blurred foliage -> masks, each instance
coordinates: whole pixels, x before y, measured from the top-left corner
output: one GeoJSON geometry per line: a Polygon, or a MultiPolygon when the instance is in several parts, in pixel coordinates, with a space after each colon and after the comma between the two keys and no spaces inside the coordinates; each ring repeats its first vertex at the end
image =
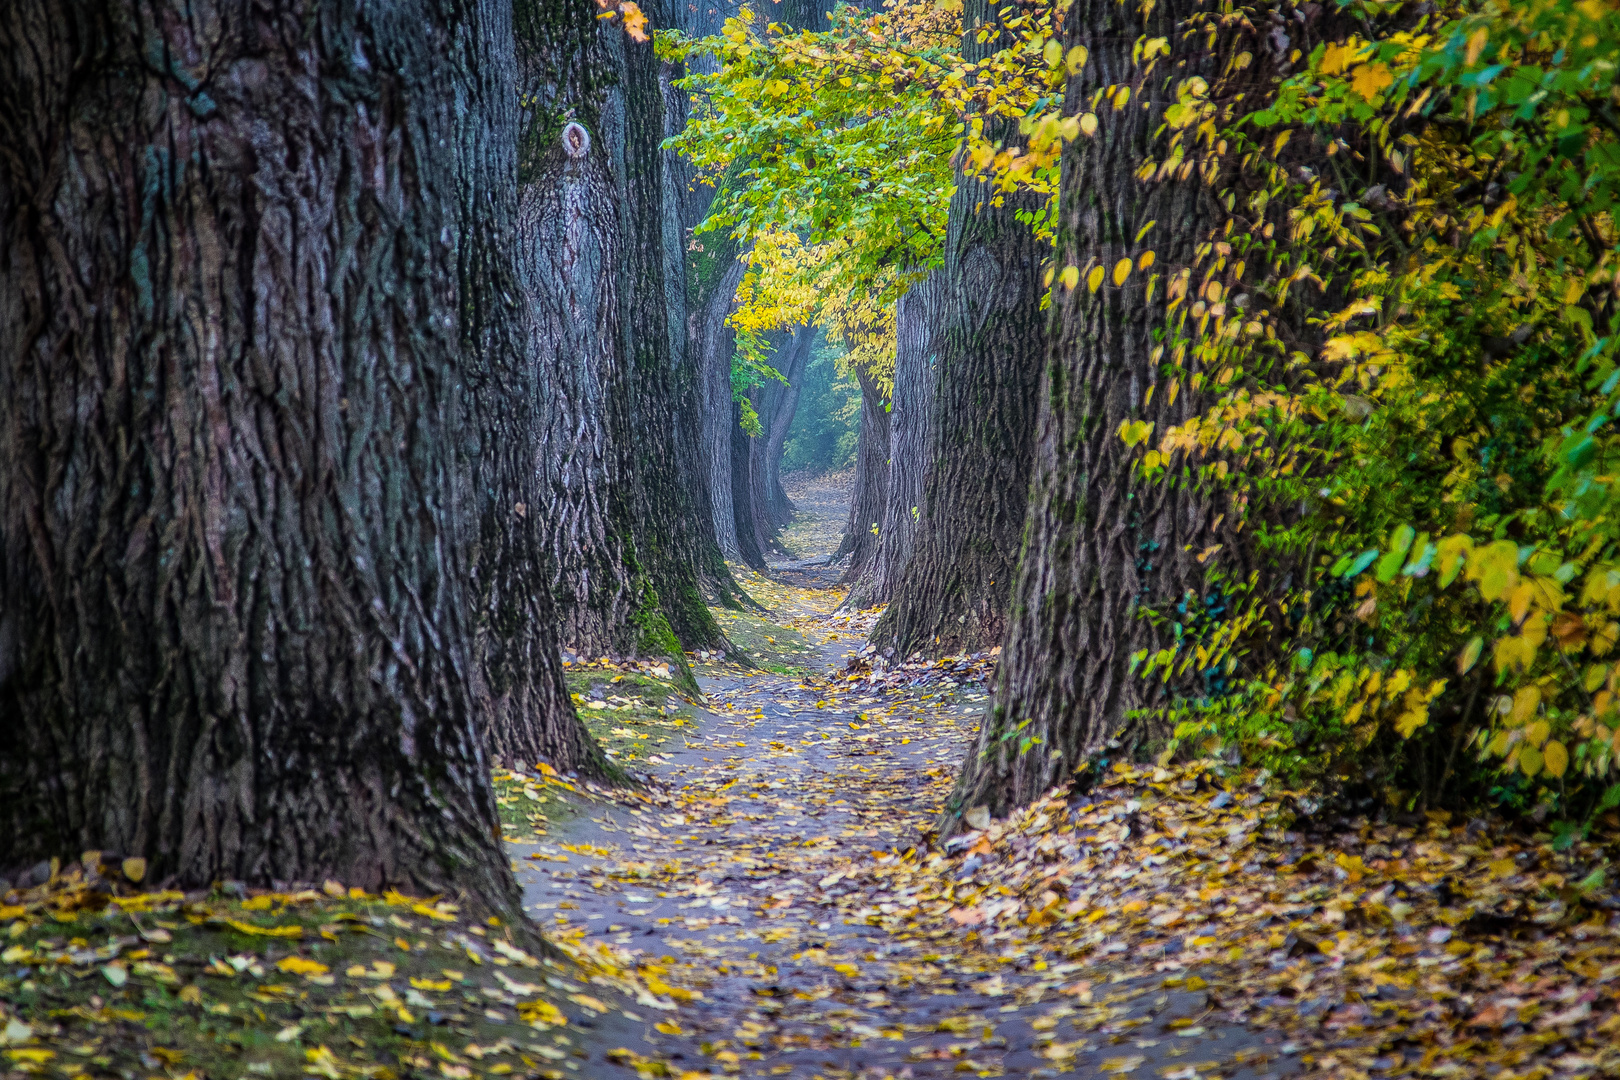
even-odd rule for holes
{"type": "Polygon", "coordinates": [[[820,473],[846,469],[854,464],[858,440],[861,399],[860,387],[849,372],[845,350],[823,338],[817,341],[805,374],[792,426],[786,441],[781,468],[785,472],[804,470],[820,473]]]}

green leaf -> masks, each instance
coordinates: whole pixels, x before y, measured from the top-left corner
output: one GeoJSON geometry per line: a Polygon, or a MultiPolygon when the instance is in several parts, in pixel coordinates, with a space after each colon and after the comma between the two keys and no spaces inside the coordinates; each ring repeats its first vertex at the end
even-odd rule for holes
{"type": "Polygon", "coordinates": [[[1365,570],[1380,555],[1377,548],[1365,550],[1356,558],[1342,576],[1349,578],[1357,576],[1365,570]]]}

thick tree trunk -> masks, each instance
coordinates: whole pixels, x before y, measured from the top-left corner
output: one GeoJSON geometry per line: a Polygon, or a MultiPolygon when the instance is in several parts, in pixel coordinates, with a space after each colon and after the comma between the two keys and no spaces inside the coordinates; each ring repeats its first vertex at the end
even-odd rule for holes
{"type": "MultiPolygon", "coordinates": [[[[707,606],[703,586],[713,573],[706,528],[697,518],[703,502],[680,480],[691,470],[681,464],[681,455],[692,451],[689,427],[683,427],[677,412],[692,402],[692,373],[674,346],[681,328],[669,326],[672,299],[666,283],[666,192],[663,175],[665,106],[658,62],[651,41],[637,43],[617,34],[610,40],[618,78],[602,123],[619,200],[621,227],[617,284],[619,300],[619,361],[628,383],[628,436],[621,444],[633,526],[634,555],[645,601],[633,619],[641,633],[639,651],[667,653],[684,665],[683,648],[732,648],[707,606]]],[[[655,25],[667,25],[659,3],[642,5],[655,25]]]]}
{"type": "MultiPolygon", "coordinates": [[[[1167,289],[1148,295],[1150,274],[1135,271],[1122,285],[1059,292],[1054,304],[1053,335],[1043,386],[1027,545],[1015,592],[1014,614],[990,710],[949,807],[947,830],[964,808],[984,804],[995,814],[1035,797],[1065,776],[1127,723],[1131,712],[1157,703],[1146,681],[1132,676],[1132,655],[1164,645],[1163,636],[1137,614],[1142,605],[1166,608],[1205,583],[1197,554],[1219,538],[1219,509],[1190,483],[1143,483],[1136,473],[1137,455],[1118,435],[1122,421],[1147,421],[1157,435],[1199,411],[1185,370],[1179,395],[1166,386],[1155,332],[1168,325],[1167,289]]],[[[1069,110],[1084,109],[1098,91],[1114,84],[1133,88],[1128,110],[1099,110],[1099,132],[1068,147],[1063,162],[1058,264],[1111,268],[1151,247],[1166,279],[1195,264],[1195,249],[1226,216],[1192,166],[1162,178],[1135,179],[1140,162],[1163,155],[1161,128],[1165,108],[1176,101],[1175,81],[1199,74],[1212,82],[1224,66],[1223,54],[1182,33],[1184,20],[1200,11],[1198,0],[1172,0],[1155,6],[1145,21],[1115,0],[1078,0],[1068,13],[1068,47],[1087,46],[1091,60],[1067,87],[1069,110]],[[1132,43],[1143,35],[1170,41],[1171,53],[1146,80],[1132,61],[1132,43]],[[1136,237],[1157,220],[1145,244],[1136,237]]]]}
{"type": "Polygon", "coordinates": [[[562,643],[588,655],[630,655],[639,637],[632,620],[641,602],[629,540],[628,501],[622,498],[617,444],[627,432],[627,387],[619,362],[619,304],[616,269],[620,243],[618,201],[606,145],[589,130],[601,127],[601,107],[612,65],[590,0],[544,4],[521,0],[517,8],[520,87],[526,101],[519,180],[518,259],[521,293],[530,336],[531,364],[540,382],[541,431],[534,469],[540,481],[550,590],[555,595],[562,643]]]}
{"type": "Polygon", "coordinates": [[[685,326],[670,327],[671,306],[685,301],[682,282],[671,283],[663,160],[664,92],[646,46],[627,41],[621,29],[599,22],[589,0],[565,0],[542,7],[524,1],[518,11],[524,94],[529,106],[522,145],[521,282],[533,340],[533,363],[543,376],[543,432],[534,468],[543,481],[549,563],[566,644],[592,655],[667,655],[684,665],[682,643],[703,648],[723,641],[703,599],[702,522],[680,470],[683,440],[691,441],[678,403],[692,396],[684,374],[685,326]]]}
{"type": "Polygon", "coordinates": [[[934,344],[940,317],[941,274],[937,271],[910,288],[897,303],[894,393],[889,415],[889,443],[886,499],[879,525],[878,548],[858,579],[852,582],[845,605],[862,609],[889,603],[895,582],[901,579],[912,555],[924,497],[936,390],[937,356],[934,344]]]}
{"type": "MultiPolygon", "coordinates": [[[[872,633],[872,641],[902,658],[919,652],[937,656],[999,644],[1005,628],[1013,572],[1018,560],[1032,456],[1036,394],[1045,347],[1045,318],[1040,307],[1045,249],[1015,214],[1039,209],[1037,196],[1009,195],[1002,207],[992,207],[989,186],[961,173],[951,205],[940,289],[941,319],[936,340],[939,368],[929,466],[913,552],[894,588],[892,602],[872,633]]],[[[981,43],[974,28],[994,21],[988,0],[969,0],[964,10],[964,52],[978,57],[997,47],[996,35],[981,43]]],[[[1017,137],[1014,125],[1001,123],[1006,137],[1017,137]]]]}
{"type": "MultiPolygon", "coordinates": [[[[542,333],[555,327],[531,283],[536,274],[533,244],[517,244],[518,146],[517,67],[510,0],[486,0],[478,6],[477,36],[468,35],[465,68],[472,76],[456,111],[460,121],[462,326],[470,471],[463,501],[474,528],[471,582],[475,599],[478,689],[493,758],[508,766],[544,760],[562,771],[602,779],[621,777],[579,719],[564,680],[546,540],[580,527],[579,504],[546,497],[535,464],[557,449],[545,432],[535,351],[548,343],[542,333]],[[529,251],[527,273],[519,273],[513,247],[529,251]]],[[[556,241],[577,256],[584,245],[578,225],[556,241]]],[[[568,27],[570,13],[564,6],[545,13],[563,26],[545,28],[554,34],[568,27]]],[[[590,11],[583,11],[585,28],[594,32],[590,11]]],[[[526,21],[539,16],[526,8],[526,21]]]]}
{"type": "Polygon", "coordinates": [[[447,22],[449,8],[406,0],[382,6],[17,2],[0,26],[0,328],[0,814],[0,866],[94,848],[147,858],[149,881],[203,887],[223,878],[262,884],[335,878],[361,886],[469,894],[520,919],[516,890],[500,848],[483,741],[474,718],[472,630],[454,502],[459,391],[456,105],[467,26],[447,22]]]}
{"type": "Polygon", "coordinates": [[[862,391],[862,404],[856,458],[856,473],[845,531],[834,557],[834,561],[849,556],[849,564],[841,578],[841,584],[850,584],[859,580],[879,551],[879,533],[887,505],[888,465],[890,438],[890,414],[875,379],[858,368],[855,373],[862,391]]]}
{"type": "Polygon", "coordinates": [[[524,184],[519,231],[525,309],[530,316],[535,365],[542,374],[545,412],[537,464],[542,483],[552,580],[565,645],[588,655],[628,655],[635,650],[637,634],[632,622],[639,600],[622,514],[614,436],[624,432],[625,387],[618,364],[618,301],[614,271],[620,238],[613,180],[604,156],[581,124],[571,122],[560,135],[537,176],[524,184]]]}

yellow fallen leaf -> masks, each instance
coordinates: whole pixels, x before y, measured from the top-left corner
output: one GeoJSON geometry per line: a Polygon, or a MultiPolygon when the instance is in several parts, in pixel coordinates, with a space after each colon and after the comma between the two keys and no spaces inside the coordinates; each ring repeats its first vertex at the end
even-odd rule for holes
{"type": "Polygon", "coordinates": [[[520,1003],[517,1008],[520,1017],[527,1023],[544,1026],[567,1025],[567,1017],[550,1002],[543,1000],[520,1003]]]}
{"type": "Polygon", "coordinates": [[[409,984],[414,988],[420,990],[429,990],[439,992],[448,991],[452,985],[451,980],[435,980],[419,977],[412,977],[409,984]]]}
{"type": "Polygon", "coordinates": [[[261,936],[291,938],[301,937],[303,933],[303,927],[296,925],[272,927],[261,927],[235,919],[224,919],[225,924],[241,933],[251,936],[261,936]]]}
{"type": "Polygon", "coordinates": [[[305,975],[324,975],[330,970],[327,965],[299,956],[289,956],[283,958],[276,963],[276,968],[289,973],[305,975]]]}

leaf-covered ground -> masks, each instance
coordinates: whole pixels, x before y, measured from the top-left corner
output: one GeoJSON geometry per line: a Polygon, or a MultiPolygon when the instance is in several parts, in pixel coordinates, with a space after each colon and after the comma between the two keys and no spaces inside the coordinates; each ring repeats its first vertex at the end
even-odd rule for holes
{"type": "Polygon", "coordinates": [[[0,1076],[205,1078],[314,1076],[327,1078],[599,1076],[615,1068],[607,1052],[641,1046],[645,1021],[675,1009],[655,973],[619,967],[613,954],[588,947],[555,957],[499,922],[466,920],[454,904],[346,890],[337,882],[293,893],[262,892],[227,883],[211,893],[141,892],[139,860],[110,865],[93,851],[75,863],[40,866],[38,883],[6,893],[0,917],[0,1076]]]}
{"type": "Polygon", "coordinates": [[[960,1076],[1331,1077],[1588,1077],[1620,1075],[1620,911],[1603,847],[1438,814],[1376,820],[1330,816],[1310,799],[1220,762],[1116,766],[1005,821],[986,821],[941,849],[931,831],[983,706],[990,655],[875,669],[862,639],[872,613],[837,612],[832,571],[798,550],[799,570],[744,577],[767,613],[723,613],[733,637],[748,641],[754,667],[694,657],[705,702],[684,702],[659,666],[573,658],[569,676],[586,720],[630,769],[654,777],[643,792],[602,792],[540,768],[496,776],[508,840],[529,912],[566,955],[546,958],[497,926],[473,925],[444,902],[351,895],[337,886],[290,894],[142,895],[119,867],[60,867],[52,882],[5,896],[0,919],[0,1060],[9,1074],[141,1077],[763,1076],[905,1078],[960,1076]]]}

